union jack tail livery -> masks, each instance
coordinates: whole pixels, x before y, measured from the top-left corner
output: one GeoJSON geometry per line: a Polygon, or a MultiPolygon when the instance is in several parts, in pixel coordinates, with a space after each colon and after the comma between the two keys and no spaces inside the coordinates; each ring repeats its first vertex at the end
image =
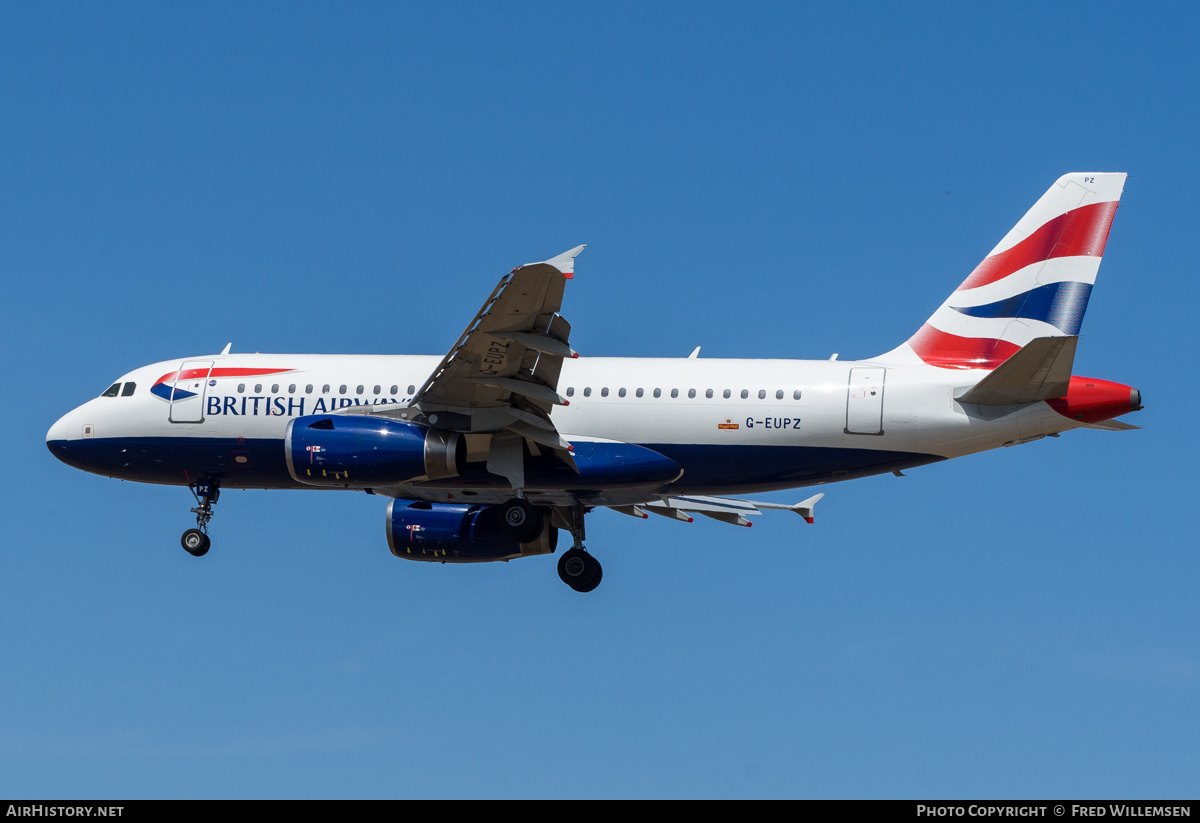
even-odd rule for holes
{"type": "Polygon", "coordinates": [[[921,362],[944,369],[994,369],[1035,339],[1077,336],[1126,178],[1125,173],[1073,173],[1060,177],[908,341],[879,360],[910,363],[921,362]]]}

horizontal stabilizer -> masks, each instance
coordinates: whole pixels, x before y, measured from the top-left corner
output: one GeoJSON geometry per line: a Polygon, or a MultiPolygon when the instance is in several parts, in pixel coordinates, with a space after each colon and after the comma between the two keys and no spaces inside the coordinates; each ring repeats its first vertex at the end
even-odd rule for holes
{"type": "Polygon", "coordinates": [[[1028,403],[1067,396],[1078,336],[1038,338],[1030,342],[993,370],[978,383],[955,398],[960,402],[991,406],[998,406],[1028,403]]]}
{"type": "Polygon", "coordinates": [[[1139,430],[1141,427],[1127,423],[1114,419],[1109,419],[1092,423],[1086,424],[1085,427],[1099,430],[1112,431],[1120,431],[1139,430]]]}

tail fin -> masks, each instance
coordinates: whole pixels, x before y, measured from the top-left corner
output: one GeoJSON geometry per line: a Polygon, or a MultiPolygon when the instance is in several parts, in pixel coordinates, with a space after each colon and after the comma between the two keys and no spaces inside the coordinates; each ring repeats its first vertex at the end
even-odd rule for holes
{"type": "Polygon", "coordinates": [[[1035,338],[1077,336],[1127,174],[1121,173],[1072,173],[1059,178],[908,342],[876,359],[920,363],[951,369],[994,369],[1035,338]]]}

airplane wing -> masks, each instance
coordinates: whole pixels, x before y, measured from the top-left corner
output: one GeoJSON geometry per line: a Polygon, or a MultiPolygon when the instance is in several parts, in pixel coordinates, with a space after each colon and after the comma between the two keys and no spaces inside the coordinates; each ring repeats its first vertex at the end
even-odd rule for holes
{"type": "Polygon", "coordinates": [[[545,262],[520,266],[502,279],[455,344],[414,397],[412,404],[428,410],[440,407],[452,412],[483,408],[506,408],[528,405],[548,414],[553,405],[567,403],[556,391],[562,358],[577,356],[568,343],[570,324],[559,314],[566,280],[572,276],[574,259],[585,247],[581,245],[545,262]]]}
{"type": "Polygon", "coordinates": [[[762,514],[761,509],[789,510],[801,515],[809,523],[814,522],[814,506],[824,496],[823,492],[795,504],[785,504],[693,495],[661,496],[660,500],[636,506],[612,506],[615,511],[637,517],[646,518],[648,512],[687,522],[694,522],[691,514],[696,513],[730,524],[748,527],[752,525],[747,517],[762,514]]]}
{"type": "Polygon", "coordinates": [[[559,314],[566,281],[573,276],[574,259],[586,246],[580,245],[547,261],[520,266],[503,277],[446,356],[441,361],[407,406],[355,407],[346,411],[387,416],[466,433],[494,433],[489,470],[509,477],[517,489],[523,485],[520,467],[523,440],[546,446],[574,468],[568,442],[559,435],[549,418],[553,405],[568,405],[556,389],[563,359],[579,356],[569,347],[570,324],[559,314]]]}

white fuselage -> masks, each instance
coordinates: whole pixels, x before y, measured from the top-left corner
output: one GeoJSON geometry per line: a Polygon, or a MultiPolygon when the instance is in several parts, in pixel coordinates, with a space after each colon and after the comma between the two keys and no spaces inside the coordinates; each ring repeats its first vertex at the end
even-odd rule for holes
{"type": "MultiPolygon", "coordinates": [[[[669,491],[720,494],[810,485],[903,468],[1039,438],[1078,426],[1043,402],[987,409],[956,403],[955,391],[978,381],[979,373],[917,365],[883,365],[868,361],[817,361],[647,358],[584,358],[565,361],[557,389],[570,403],[553,409],[552,422],[567,441],[605,440],[642,445],[668,455],[684,469],[669,491]]],[[[98,474],[150,482],[189,484],[198,472],[214,473],[212,465],[188,466],[187,449],[207,444],[221,454],[220,481],[224,487],[298,487],[282,465],[283,440],[290,419],[366,405],[407,404],[440,361],[434,356],[392,356],[228,354],[159,362],[123,375],[116,396],[95,398],[57,421],[46,439],[66,444],[68,462],[98,474]],[[157,382],[196,363],[212,365],[209,379],[157,382]],[[190,397],[174,400],[185,387],[190,397]]],[[[456,487],[452,480],[392,491],[399,496],[434,497],[432,490],[456,487]]],[[[486,461],[486,440],[480,454],[480,434],[469,438],[472,462],[486,461]]]]}

